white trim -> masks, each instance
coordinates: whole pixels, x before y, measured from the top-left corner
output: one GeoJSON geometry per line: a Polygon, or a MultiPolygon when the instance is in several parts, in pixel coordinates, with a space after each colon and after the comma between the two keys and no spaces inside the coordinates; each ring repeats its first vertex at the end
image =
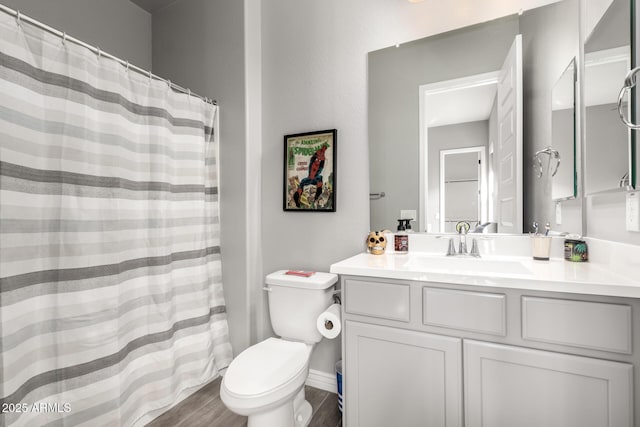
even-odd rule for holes
{"type": "Polygon", "coordinates": [[[337,395],[337,381],[335,373],[331,374],[324,372],[316,370],[310,369],[308,377],[305,384],[309,386],[333,393],[337,395]]]}
{"type": "Polygon", "coordinates": [[[247,149],[245,155],[245,214],[246,281],[244,290],[246,297],[244,306],[246,323],[247,343],[252,345],[262,341],[271,336],[268,315],[266,311],[266,297],[262,289],[264,278],[262,247],[262,193],[260,185],[252,185],[256,176],[262,176],[262,57],[261,24],[262,2],[255,0],[244,0],[244,15],[245,87],[245,109],[246,119],[245,123],[246,141],[252,141],[251,149],[247,149]]]}
{"type": "Polygon", "coordinates": [[[426,94],[421,86],[419,90],[419,179],[419,220],[417,228],[419,232],[430,232],[432,231],[428,225],[427,209],[428,203],[428,199],[426,195],[428,191],[428,124],[426,108],[426,94]]]}
{"type": "Polygon", "coordinates": [[[478,87],[488,85],[497,84],[499,79],[499,70],[488,72],[459,78],[421,85],[419,87],[420,92],[424,92],[425,94],[429,95],[457,90],[478,87]]]}

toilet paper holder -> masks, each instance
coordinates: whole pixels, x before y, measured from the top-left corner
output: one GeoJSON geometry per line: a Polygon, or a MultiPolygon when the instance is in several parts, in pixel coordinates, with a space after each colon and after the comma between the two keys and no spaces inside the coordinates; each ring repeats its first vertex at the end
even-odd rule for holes
{"type": "Polygon", "coordinates": [[[341,300],[340,293],[341,295],[341,290],[336,290],[333,295],[333,299],[334,303],[341,304],[341,300]]]}
{"type": "MultiPolygon", "coordinates": [[[[341,300],[340,295],[341,291],[337,290],[333,295],[333,299],[334,303],[339,304],[341,304],[341,300]]],[[[330,320],[325,320],[324,325],[327,330],[332,330],[334,326],[333,322],[330,320]]]]}

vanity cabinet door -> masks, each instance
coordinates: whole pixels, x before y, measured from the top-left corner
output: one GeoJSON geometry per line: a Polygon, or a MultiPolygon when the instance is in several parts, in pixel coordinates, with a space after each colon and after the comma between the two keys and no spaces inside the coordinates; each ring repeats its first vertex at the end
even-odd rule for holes
{"type": "Polygon", "coordinates": [[[465,389],[465,426],[470,427],[490,426],[495,427],[633,427],[633,368],[630,364],[510,346],[464,340],[465,389]]]}
{"type": "Polygon", "coordinates": [[[461,339],[350,321],[345,323],[345,358],[344,393],[346,425],[353,427],[425,426],[434,427],[462,426],[462,388],[461,339]]]}

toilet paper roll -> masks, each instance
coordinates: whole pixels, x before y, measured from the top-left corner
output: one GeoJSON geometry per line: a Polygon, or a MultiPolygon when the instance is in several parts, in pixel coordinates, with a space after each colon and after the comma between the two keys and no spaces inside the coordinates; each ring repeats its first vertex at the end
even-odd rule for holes
{"type": "Polygon", "coordinates": [[[334,339],[341,333],[341,308],[340,304],[334,304],[318,316],[317,321],[317,328],[322,336],[328,339],[334,339]]]}

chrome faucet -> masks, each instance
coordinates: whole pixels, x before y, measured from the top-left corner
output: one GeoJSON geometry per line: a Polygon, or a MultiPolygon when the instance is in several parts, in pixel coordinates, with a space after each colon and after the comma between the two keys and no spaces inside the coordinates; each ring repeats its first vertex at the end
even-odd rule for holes
{"type": "Polygon", "coordinates": [[[467,253],[466,235],[470,227],[468,223],[460,221],[456,225],[456,229],[459,234],[459,244],[458,253],[462,255],[467,253]]]}
{"type": "Polygon", "coordinates": [[[497,224],[494,222],[486,222],[482,224],[478,223],[477,226],[469,233],[484,233],[485,229],[489,228],[497,224]]]}
{"type": "Polygon", "coordinates": [[[446,256],[465,256],[480,257],[477,241],[474,237],[472,240],[472,244],[470,254],[467,250],[467,246],[466,235],[469,230],[470,226],[466,221],[461,221],[456,224],[456,230],[459,235],[459,246],[457,254],[455,248],[454,239],[450,237],[446,256]]]}

